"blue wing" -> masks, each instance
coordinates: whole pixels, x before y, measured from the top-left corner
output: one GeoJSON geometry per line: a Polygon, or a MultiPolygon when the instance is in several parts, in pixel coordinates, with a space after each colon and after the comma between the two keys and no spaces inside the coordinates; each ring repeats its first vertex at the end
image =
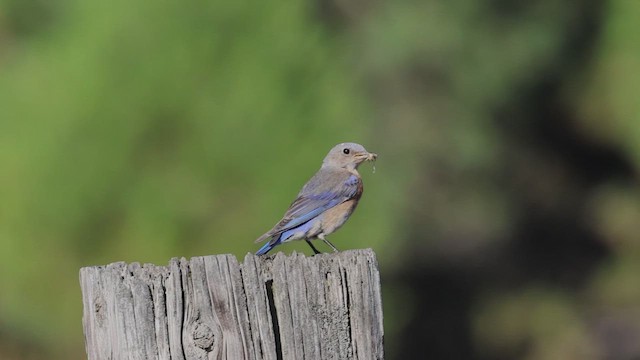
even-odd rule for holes
{"type": "Polygon", "coordinates": [[[327,210],[343,202],[360,195],[362,191],[362,186],[361,179],[356,175],[344,170],[333,170],[321,169],[302,189],[283,217],[274,228],[259,238],[256,243],[270,237],[274,238],[269,242],[270,246],[265,244],[265,253],[278,243],[280,239],[279,235],[289,230],[302,226],[327,210]]]}

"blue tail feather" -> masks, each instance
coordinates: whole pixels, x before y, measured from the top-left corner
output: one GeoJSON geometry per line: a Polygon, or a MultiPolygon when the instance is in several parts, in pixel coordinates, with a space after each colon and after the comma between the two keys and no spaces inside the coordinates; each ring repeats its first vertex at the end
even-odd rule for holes
{"type": "Polygon", "coordinates": [[[280,243],[280,239],[273,241],[273,239],[271,239],[265,243],[255,254],[256,255],[263,255],[267,253],[273,248],[280,243]]]}
{"type": "MultiPolygon", "coordinates": [[[[299,234],[303,234],[309,231],[310,228],[314,225],[314,221],[312,220],[304,223],[294,228],[288,230],[280,234],[277,238],[273,238],[260,248],[256,253],[256,255],[263,255],[270,251],[274,247],[284,242],[289,241],[294,235],[299,234]]],[[[301,239],[300,235],[294,239],[301,239]]]]}
{"type": "Polygon", "coordinates": [[[255,254],[256,255],[263,255],[265,254],[273,248],[273,246],[270,242],[266,242],[255,254]]]}

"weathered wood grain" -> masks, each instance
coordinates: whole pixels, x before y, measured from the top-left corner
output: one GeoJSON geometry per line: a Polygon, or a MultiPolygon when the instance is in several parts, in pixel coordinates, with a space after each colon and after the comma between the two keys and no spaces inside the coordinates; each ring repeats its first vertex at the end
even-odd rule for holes
{"type": "Polygon", "coordinates": [[[233,255],[220,255],[171,260],[168,266],[115,263],[109,265],[81,268],[80,275],[84,307],[83,322],[87,353],[90,360],[115,359],[263,359],[268,360],[291,359],[383,359],[383,334],[382,311],[378,265],[373,250],[365,249],[308,257],[297,253],[287,256],[279,253],[273,257],[257,257],[248,253],[240,264],[233,255]]]}

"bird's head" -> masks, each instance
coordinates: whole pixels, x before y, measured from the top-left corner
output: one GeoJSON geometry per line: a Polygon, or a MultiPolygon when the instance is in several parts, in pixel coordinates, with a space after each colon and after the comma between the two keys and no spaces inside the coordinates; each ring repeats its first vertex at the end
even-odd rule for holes
{"type": "Polygon", "coordinates": [[[363,161],[373,161],[377,159],[377,154],[368,152],[362,145],[355,143],[341,143],[332,148],[324,159],[322,166],[325,167],[334,167],[343,168],[351,170],[355,170],[363,161]]]}

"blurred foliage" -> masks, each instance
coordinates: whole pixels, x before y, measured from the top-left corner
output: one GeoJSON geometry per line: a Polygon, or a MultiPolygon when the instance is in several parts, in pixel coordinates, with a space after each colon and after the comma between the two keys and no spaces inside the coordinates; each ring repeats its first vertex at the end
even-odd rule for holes
{"type": "MultiPolygon", "coordinates": [[[[170,257],[256,251],[253,239],[272,226],[333,144],[355,140],[380,155],[375,175],[366,164],[361,168],[366,188],[362,203],[350,222],[331,239],[341,248],[374,247],[381,262],[385,308],[386,346],[388,358],[555,359],[628,359],[640,357],[639,223],[640,105],[636,98],[640,85],[640,3],[621,0],[541,1],[520,3],[501,1],[291,1],[287,3],[90,1],[0,0],[0,286],[0,359],[84,358],[78,269],[83,266],[122,261],[166,263],[170,257]]],[[[291,244],[279,250],[309,252],[305,244],[291,244]]]]}

